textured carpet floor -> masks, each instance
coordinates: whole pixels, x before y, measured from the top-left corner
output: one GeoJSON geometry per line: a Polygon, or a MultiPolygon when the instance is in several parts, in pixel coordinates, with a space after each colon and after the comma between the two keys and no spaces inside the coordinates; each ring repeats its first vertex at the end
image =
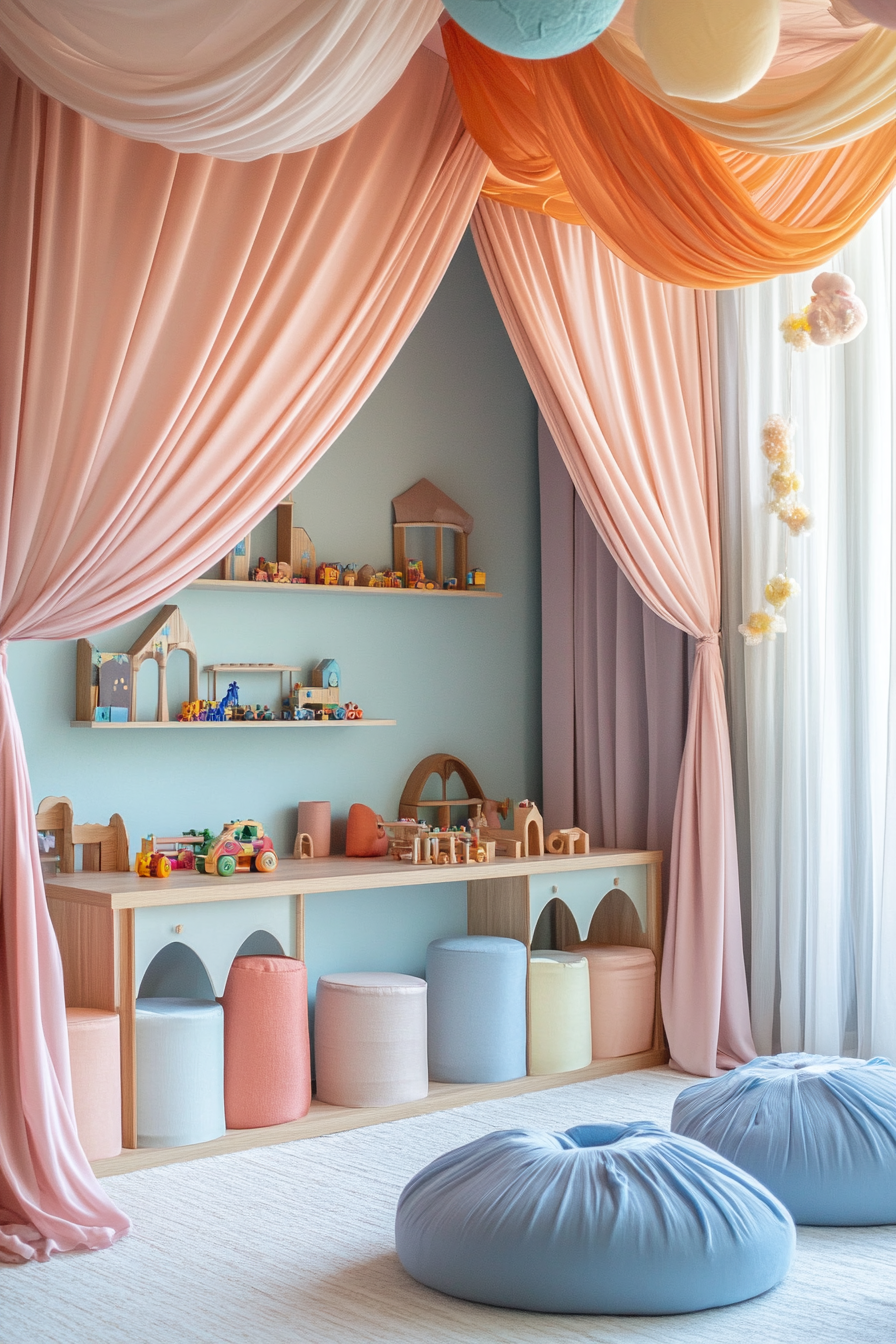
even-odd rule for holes
{"type": "Polygon", "coordinates": [[[574,1343],[741,1344],[873,1344],[896,1341],[896,1228],[799,1230],[796,1260],[783,1286],[740,1306],[685,1316],[657,1318],[558,1317],[500,1310],[457,1301],[424,1288],[405,1275],[394,1253],[392,1227],[397,1194],[412,1174],[440,1153],[494,1129],[524,1125],[558,1130],[585,1121],[651,1119],[668,1125],[674,1097],[688,1080],[660,1068],[402,1121],[363,1130],[107,1179],[106,1186],[134,1221],[134,1232],[107,1252],[55,1258],[50,1264],[0,1267],[0,1343],[5,1344],[318,1344],[335,1341],[381,1344],[466,1344],[485,1339],[499,1344],[574,1343]]]}

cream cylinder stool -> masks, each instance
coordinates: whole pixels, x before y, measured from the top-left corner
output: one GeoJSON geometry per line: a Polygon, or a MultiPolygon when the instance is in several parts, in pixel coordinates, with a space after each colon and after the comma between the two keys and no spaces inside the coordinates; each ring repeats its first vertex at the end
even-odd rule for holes
{"type": "Polygon", "coordinates": [[[394,973],[360,973],[327,974],[318,979],[314,1031],[318,1101],[350,1107],[383,1106],[420,1099],[428,1095],[426,982],[418,977],[394,973]]]}
{"type": "Polygon", "coordinates": [[[538,950],[531,953],[529,972],[529,1075],[540,1075],[556,1073],[587,1067],[592,1058],[591,1011],[589,962],[582,954],[538,950]]]}
{"type": "Polygon", "coordinates": [[[90,1161],[117,1156],[121,1150],[120,1028],[118,1013],[86,1008],[67,1008],[66,1013],[75,1117],[79,1139],[87,1157],[90,1161]]]}
{"type": "Polygon", "coordinates": [[[568,946],[565,951],[585,956],[589,961],[590,983],[592,1048],[594,1059],[611,1058],[643,1052],[652,1049],[655,1017],[656,963],[652,950],[633,946],[599,945],[592,946],[580,943],[568,946]]]}
{"type": "Polygon", "coordinates": [[[217,1002],[179,998],[139,998],[136,1002],[137,1147],[171,1147],[197,1143],[220,1137],[225,1131],[224,1098],[224,1019],[222,1007],[217,1002]]]}

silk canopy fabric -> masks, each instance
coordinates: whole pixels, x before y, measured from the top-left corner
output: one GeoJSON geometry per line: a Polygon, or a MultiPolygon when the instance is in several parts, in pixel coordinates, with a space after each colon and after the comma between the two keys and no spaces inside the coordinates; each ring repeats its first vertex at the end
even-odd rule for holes
{"type": "MultiPolygon", "coordinates": [[[[122,139],[40,94],[0,66],[0,651],[8,639],[67,638],[127,620],[202,572],[265,514],[322,454],[376,385],[431,297],[469,219],[485,169],[484,157],[464,130],[444,61],[420,52],[392,91],[350,132],[320,149],[241,166],[122,139]]],[[[0,671],[0,1258],[45,1258],[52,1250],[105,1246],[128,1225],[101,1192],[79,1147],[72,1115],[59,954],[44,898],[26,764],[8,681],[0,671]]]]}
{"type": "Polygon", "coordinates": [[[661,90],[634,41],[614,32],[606,32],[597,43],[601,54],[627,81],[657,104],[708,139],[738,149],[773,155],[788,155],[837,146],[866,135],[888,124],[896,115],[896,32],[876,27],[866,35],[819,66],[794,74],[767,76],[743,94],[727,103],[708,103],[669,96],[661,90]]]}
{"type": "Polygon", "coordinates": [[[674,1060],[689,1073],[709,1074],[753,1058],[743,955],[729,738],[718,636],[720,617],[720,554],[716,462],[714,302],[706,293],[652,283],[623,265],[588,231],[483,200],[474,214],[473,229],[482,262],[509,334],[578,493],[620,568],[654,613],[698,638],[688,722],[674,817],[662,983],[664,1020],[674,1060]]]}
{"type": "MultiPolygon", "coordinates": [[[[771,76],[794,74],[824,63],[850,46],[870,31],[871,24],[853,11],[847,24],[832,11],[841,9],[848,0],[780,0],[780,33],[778,47],[769,70],[771,76]]],[[[634,39],[634,16],[637,0],[625,0],[608,31],[628,39],[634,39]]]]}
{"type": "Polygon", "coordinates": [[[392,87],[442,10],[440,0],[254,0],[249,5],[237,0],[66,0],[0,0],[0,48],[19,71],[46,93],[110,129],[133,139],[152,141],[180,151],[245,161],[276,153],[300,151],[334,139],[359,121],[392,87]]]}
{"type": "Polygon", "coordinates": [[[555,61],[528,62],[489,52],[450,21],[441,31],[467,125],[494,165],[483,190],[490,198],[573,223],[586,223],[620,259],[649,277],[693,288],[731,288],[825,262],[878,208],[896,180],[896,121],[849,145],[790,158],[758,156],[716,146],[634,88],[606,62],[594,46],[555,61]]]}

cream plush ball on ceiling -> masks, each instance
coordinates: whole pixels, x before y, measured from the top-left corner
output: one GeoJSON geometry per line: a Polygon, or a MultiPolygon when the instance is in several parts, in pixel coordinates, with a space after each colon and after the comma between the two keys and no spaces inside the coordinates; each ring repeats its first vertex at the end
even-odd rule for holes
{"type": "Polygon", "coordinates": [[[780,29],[779,0],[661,0],[637,0],[634,19],[635,38],[660,89],[667,95],[707,102],[726,102],[746,92],[767,72],[777,49],[780,29]]]}
{"type": "Polygon", "coordinates": [[[468,33],[490,49],[512,56],[533,59],[548,59],[572,53],[590,44],[604,31],[621,7],[623,0],[446,0],[445,7],[452,18],[468,33]]]}

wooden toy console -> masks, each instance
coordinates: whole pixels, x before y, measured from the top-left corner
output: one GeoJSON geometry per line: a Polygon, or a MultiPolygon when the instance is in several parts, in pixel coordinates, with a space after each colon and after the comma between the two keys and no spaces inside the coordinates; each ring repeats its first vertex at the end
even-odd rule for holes
{"type": "Polygon", "coordinates": [[[178,869],[165,882],[142,879],[132,872],[85,872],[57,875],[46,880],[46,893],[61,949],[67,1006],[117,1010],[121,1017],[123,1150],[119,1157],[93,1163],[95,1172],[104,1175],[355,1128],[418,1114],[658,1065],[667,1061],[659,998],[661,955],[661,853],[605,850],[579,856],[544,856],[465,866],[468,933],[514,937],[530,948],[536,925],[553,900],[553,943],[560,946],[577,939],[651,947],[658,969],[654,1037],[649,1052],[595,1062],[580,1071],[520,1078],[497,1084],[431,1084],[427,1099],[383,1108],[343,1108],[315,1102],[302,1120],[262,1129],[232,1131],[211,1142],[169,1149],[136,1149],[135,1001],[143,975],[156,954],[172,944],[185,943],[201,958],[217,996],[222,994],[232,959],[249,935],[263,928],[290,954],[305,958],[304,895],[458,882],[459,867],[397,864],[391,859],[282,859],[275,873],[238,873],[224,880],[178,869]]]}

